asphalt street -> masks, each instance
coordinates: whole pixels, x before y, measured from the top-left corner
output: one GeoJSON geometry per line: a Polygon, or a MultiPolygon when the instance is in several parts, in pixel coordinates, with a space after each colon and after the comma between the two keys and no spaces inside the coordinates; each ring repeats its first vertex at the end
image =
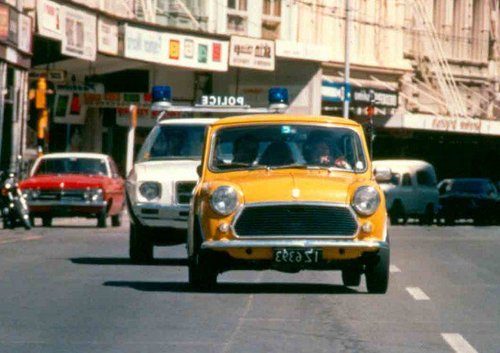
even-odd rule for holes
{"type": "Polygon", "coordinates": [[[93,220],[56,220],[52,228],[37,227],[31,230],[0,231],[0,353],[47,352],[118,352],[123,353],[176,352],[233,353],[260,352],[392,352],[461,352],[500,352],[500,226],[476,227],[469,225],[449,227],[407,225],[390,228],[392,252],[390,288],[386,295],[367,295],[364,283],[358,288],[342,287],[340,272],[306,272],[286,274],[271,271],[257,272],[230,272],[219,276],[220,285],[211,293],[196,293],[187,285],[187,271],[184,245],[155,249],[156,262],[151,265],[133,265],[128,260],[128,225],[118,228],[97,229],[93,220]]]}

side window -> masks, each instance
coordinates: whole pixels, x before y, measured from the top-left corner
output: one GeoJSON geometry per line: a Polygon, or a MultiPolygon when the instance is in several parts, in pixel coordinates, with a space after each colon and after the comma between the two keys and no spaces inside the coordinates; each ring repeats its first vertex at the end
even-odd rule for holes
{"type": "Polygon", "coordinates": [[[108,159],[112,177],[118,176],[119,174],[117,167],[113,159],[108,159]]]}
{"type": "Polygon", "coordinates": [[[407,173],[406,173],[403,175],[402,186],[411,186],[412,184],[410,175],[407,173]]]}
{"type": "Polygon", "coordinates": [[[417,171],[416,176],[418,185],[431,186],[433,185],[433,179],[428,171],[424,170],[420,170],[422,171],[417,171]]]}

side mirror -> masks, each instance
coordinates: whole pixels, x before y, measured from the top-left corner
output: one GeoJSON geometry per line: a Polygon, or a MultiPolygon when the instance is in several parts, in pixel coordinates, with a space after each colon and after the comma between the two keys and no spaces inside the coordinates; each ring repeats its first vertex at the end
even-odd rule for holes
{"type": "Polygon", "coordinates": [[[198,177],[201,177],[202,171],[202,166],[201,164],[197,166],[196,170],[198,177]]]}
{"type": "Polygon", "coordinates": [[[376,181],[379,182],[385,182],[390,181],[392,177],[392,173],[390,168],[384,167],[378,167],[374,169],[374,173],[376,181]]]}

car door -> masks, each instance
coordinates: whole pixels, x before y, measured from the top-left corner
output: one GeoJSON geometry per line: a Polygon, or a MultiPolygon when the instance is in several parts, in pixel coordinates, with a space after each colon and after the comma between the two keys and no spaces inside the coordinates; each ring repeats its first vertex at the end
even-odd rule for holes
{"type": "Polygon", "coordinates": [[[402,176],[401,186],[400,191],[400,195],[402,203],[406,213],[409,214],[413,213],[415,209],[415,187],[416,181],[412,179],[412,175],[408,172],[404,172],[402,176]]]}

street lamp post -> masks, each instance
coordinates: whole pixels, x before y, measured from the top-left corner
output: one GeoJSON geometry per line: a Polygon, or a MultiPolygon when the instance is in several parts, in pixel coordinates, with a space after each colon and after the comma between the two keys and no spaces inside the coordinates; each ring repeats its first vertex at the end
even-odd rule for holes
{"type": "Polygon", "coordinates": [[[344,96],[343,117],[347,119],[349,118],[349,100],[350,98],[348,93],[349,91],[350,62],[349,60],[350,44],[350,40],[351,32],[350,34],[351,26],[351,0],[345,0],[345,59],[344,82],[344,96]]]}

